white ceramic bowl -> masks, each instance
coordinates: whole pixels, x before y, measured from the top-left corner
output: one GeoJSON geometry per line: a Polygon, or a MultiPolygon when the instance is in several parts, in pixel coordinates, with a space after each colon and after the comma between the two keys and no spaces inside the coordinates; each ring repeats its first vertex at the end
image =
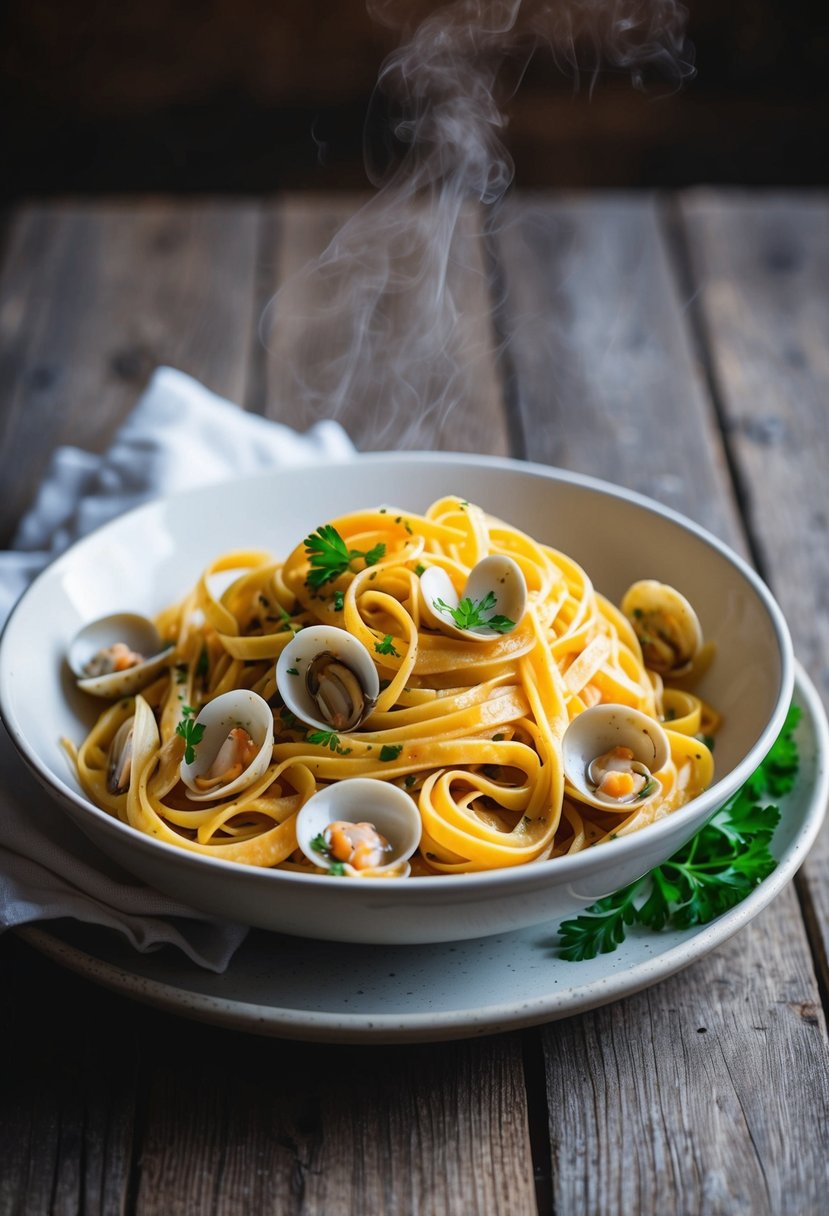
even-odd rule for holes
{"type": "Polygon", "coordinates": [[[793,660],[787,626],[767,589],[745,563],[696,525],[640,496],[580,476],[504,459],[433,454],[377,454],[325,469],[293,469],[153,502],[96,531],[54,562],[23,596],[7,625],[0,646],[0,711],[15,744],[40,780],[82,830],[121,865],[154,886],[211,913],[267,929],[323,939],[407,944],[485,936],[570,914],[635,879],[673,854],[750,775],[781,729],[793,688],[793,660]],[[715,750],[717,782],[700,797],[656,825],[568,859],[487,873],[393,882],[334,881],[327,877],[257,869],[181,851],[131,829],[90,804],[79,789],[58,741],[64,735],[80,742],[100,708],[75,689],[63,661],[70,638],[91,618],[125,609],[151,614],[180,597],[214,556],[235,547],[261,547],[281,556],[324,521],[358,507],[386,504],[417,511],[447,493],[456,493],[572,556],[585,567],[597,588],[616,602],[633,578],[652,577],[676,586],[694,602],[706,636],[717,643],[717,658],[699,690],[725,717],[715,750]]]}

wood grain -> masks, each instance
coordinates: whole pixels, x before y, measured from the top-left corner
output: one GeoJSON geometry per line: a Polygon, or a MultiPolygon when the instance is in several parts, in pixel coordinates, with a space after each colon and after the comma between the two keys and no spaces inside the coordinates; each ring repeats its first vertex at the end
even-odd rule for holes
{"type": "Polygon", "coordinates": [[[0,426],[0,439],[4,460],[4,492],[0,506],[0,538],[7,541],[13,526],[28,503],[54,446],[64,442],[99,451],[105,448],[156,366],[166,363],[196,375],[210,387],[239,401],[243,396],[252,334],[253,282],[258,231],[258,210],[253,204],[156,202],[137,204],[80,204],[23,208],[13,219],[0,281],[0,390],[4,404],[0,426]]]}
{"type": "Polygon", "coordinates": [[[273,1211],[340,1216],[361,1212],[406,1216],[421,1213],[534,1213],[532,1174],[526,1168],[528,1139],[517,1035],[449,1047],[371,1049],[285,1044],[193,1026],[185,1035],[191,1056],[212,1061],[185,1089],[181,1082],[183,1034],[159,1045],[148,1106],[137,1213],[273,1211]]]}
{"type": "MultiPolygon", "coordinates": [[[[829,1132],[818,1116],[829,1098],[829,1051],[817,984],[796,898],[790,886],[765,916],[686,974],[610,1008],[544,1031],[555,1210],[603,1212],[814,1212],[825,1180],[829,1132]]],[[[745,548],[714,413],[693,358],[691,338],[658,211],[652,202],[632,198],[519,203],[507,209],[496,247],[505,287],[499,322],[513,366],[510,391],[532,454],[643,491],[700,521],[741,550],[745,548]]]]}
{"type": "MultiPolygon", "coordinates": [[[[829,388],[829,198],[788,195],[756,199],[748,195],[699,192],[683,200],[691,259],[699,285],[699,305],[705,333],[710,336],[712,370],[741,486],[755,551],[787,618],[798,655],[827,704],[829,698],[829,388]]],[[[825,827],[798,883],[822,945],[820,953],[824,991],[829,991],[829,831],[825,827]]]]}
{"type": "Polygon", "coordinates": [[[426,258],[424,248],[435,215],[413,205],[397,216],[395,232],[359,208],[359,199],[330,200],[301,195],[285,197],[278,205],[270,230],[276,244],[263,250],[263,264],[274,267],[263,301],[263,339],[267,347],[264,390],[267,414],[303,429],[322,417],[337,417],[361,450],[428,449],[505,453],[508,445],[499,374],[494,352],[488,272],[478,212],[467,208],[449,228],[453,230],[451,249],[445,259],[426,258]],[[353,337],[364,341],[360,358],[353,359],[353,337]],[[406,226],[420,235],[412,240],[406,226]]]}
{"type": "Polygon", "coordinates": [[[715,438],[716,423],[691,354],[683,313],[674,296],[666,250],[659,236],[655,203],[635,196],[588,196],[552,203],[543,194],[507,205],[493,237],[504,289],[497,318],[510,369],[506,387],[527,458],[602,477],[646,494],[687,514],[734,544],[741,544],[734,506],[726,488],[722,450],[715,438]]]}

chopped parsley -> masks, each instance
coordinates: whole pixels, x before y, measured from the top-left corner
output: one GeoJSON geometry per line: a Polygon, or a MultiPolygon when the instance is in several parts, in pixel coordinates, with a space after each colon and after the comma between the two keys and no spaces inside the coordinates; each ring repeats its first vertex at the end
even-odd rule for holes
{"type": "Polygon", "coordinates": [[[801,711],[792,706],[776,743],[749,779],[689,842],[669,859],[636,882],[596,902],[574,919],[563,921],[559,927],[560,956],[567,961],[579,961],[612,951],[625,940],[625,926],[639,923],[653,930],[682,929],[710,922],[745,898],[777,865],[769,846],[780,817],[779,808],[765,801],[768,796],[778,797],[792,790],[799,766],[797,746],[793,736],[801,711]]]}
{"type": "Polygon", "coordinates": [[[304,543],[310,566],[306,582],[309,587],[318,589],[351,569],[352,561],[362,558],[367,566],[372,566],[385,555],[386,547],[384,543],[379,543],[368,551],[350,549],[333,525],[327,524],[321,526],[306,538],[304,543]]]}
{"type": "Polygon", "coordinates": [[[399,756],[403,749],[403,745],[382,745],[379,756],[380,761],[385,762],[394,760],[399,756]]]}
{"type": "Polygon", "coordinates": [[[176,734],[184,739],[185,745],[184,760],[186,764],[192,764],[195,759],[195,748],[201,741],[205,731],[205,725],[194,721],[193,716],[195,712],[192,706],[184,705],[182,709],[182,717],[176,728],[176,734]]]}
{"type": "Polygon", "coordinates": [[[344,606],[344,593],[341,591],[335,591],[333,598],[333,607],[335,611],[339,612],[343,610],[344,606]]]}
{"type": "Polygon", "coordinates": [[[293,667],[286,669],[286,674],[294,676],[298,676],[299,672],[297,668],[293,667]]]}
{"type": "Polygon", "coordinates": [[[414,568],[414,573],[419,577],[421,577],[427,568],[422,563],[418,563],[414,568]]]}
{"type": "Polygon", "coordinates": [[[497,601],[494,591],[490,591],[477,602],[468,597],[461,598],[457,608],[453,608],[440,598],[433,601],[433,606],[441,612],[449,613],[458,628],[467,629],[483,626],[489,627],[500,634],[514,629],[516,622],[500,614],[485,616],[495,608],[497,601]]]}
{"type": "Polygon", "coordinates": [[[332,751],[340,755],[345,755],[350,754],[352,748],[344,748],[340,746],[340,738],[335,732],[324,730],[316,730],[307,733],[306,737],[306,741],[312,744],[327,747],[332,751]]]}
{"type": "Polygon", "coordinates": [[[393,635],[386,634],[381,642],[375,644],[375,651],[382,655],[391,655],[399,658],[399,653],[393,644],[393,635]]]}

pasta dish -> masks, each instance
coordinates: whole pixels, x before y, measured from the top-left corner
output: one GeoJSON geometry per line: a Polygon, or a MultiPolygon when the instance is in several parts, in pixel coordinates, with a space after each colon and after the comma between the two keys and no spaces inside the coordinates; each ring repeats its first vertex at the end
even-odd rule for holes
{"type": "Polygon", "coordinates": [[[65,741],[82,788],[95,804],[140,831],[187,850],[240,863],[336,876],[419,877],[494,869],[553,859],[641,829],[697,796],[713,779],[711,740],[718,715],[689,690],[713,658],[692,608],[678,591],[647,578],[633,584],[618,607],[602,596],[577,562],[458,497],[447,496],[420,515],[381,507],[341,516],[302,540],[283,561],[256,550],[219,555],[178,603],[159,613],[151,643],[137,644],[124,624],[105,637],[104,621],[75,667],[81,687],[108,702],[86,738],[77,746],[65,741]]]}

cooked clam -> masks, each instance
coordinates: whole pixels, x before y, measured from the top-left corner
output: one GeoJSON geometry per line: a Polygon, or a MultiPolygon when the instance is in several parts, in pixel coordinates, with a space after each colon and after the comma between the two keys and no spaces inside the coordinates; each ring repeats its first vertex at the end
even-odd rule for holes
{"type": "Polygon", "coordinates": [[[130,613],[116,613],[90,622],[74,636],[67,653],[67,663],[75,676],[79,688],[95,696],[112,699],[133,695],[152,681],[163,669],[169,659],[172,646],[163,643],[152,621],[141,615],[130,613]]]}
{"type": "Polygon", "coordinates": [[[367,649],[347,631],[331,626],[312,626],[299,631],[280,656],[276,666],[276,683],[286,707],[302,721],[325,730],[348,731],[355,729],[371,713],[380,691],[377,669],[367,649]]]}
{"type": "Polygon", "coordinates": [[[124,720],[113,737],[108,750],[106,776],[106,787],[109,793],[117,795],[126,793],[129,787],[132,768],[134,729],[134,714],[124,720]]]}
{"type": "Polygon", "coordinates": [[[581,801],[605,809],[624,809],[639,805],[659,793],[661,785],[656,775],[667,764],[671,754],[668,737],[658,722],[638,710],[623,705],[601,704],[580,713],[569,724],[562,741],[563,766],[570,793],[581,801]]]}
{"type": "Polygon", "coordinates": [[[461,595],[457,593],[446,571],[438,566],[429,567],[421,574],[420,585],[424,615],[430,624],[454,635],[476,642],[489,641],[516,628],[525,614],[527,601],[527,586],[521,567],[511,558],[504,555],[491,555],[476,564],[470,573],[461,595]]]}
{"type": "Polygon", "coordinates": [[[232,796],[249,787],[265,773],[271,761],[273,746],[273,714],[266,701],[251,690],[238,689],[221,695],[206,704],[194,720],[194,726],[204,729],[195,733],[192,758],[183,760],[180,767],[180,776],[188,791],[187,797],[195,801],[205,801],[232,796]]]}
{"type": "Polygon", "coordinates": [[[319,791],[306,802],[297,816],[296,829],[299,848],[315,866],[350,876],[407,876],[410,870],[408,861],[419,845],[422,830],[420,814],[412,798],[396,785],[367,778],[354,778],[337,782],[319,791]]]}
{"type": "Polygon", "coordinates": [[[645,666],[664,677],[677,676],[688,670],[702,643],[702,629],[696,613],[686,598],[672,586],[653,580],[642,580],[633,584],[624,595],[620,606],[622,612],[629,620],[641,644],[645,666]]]}

